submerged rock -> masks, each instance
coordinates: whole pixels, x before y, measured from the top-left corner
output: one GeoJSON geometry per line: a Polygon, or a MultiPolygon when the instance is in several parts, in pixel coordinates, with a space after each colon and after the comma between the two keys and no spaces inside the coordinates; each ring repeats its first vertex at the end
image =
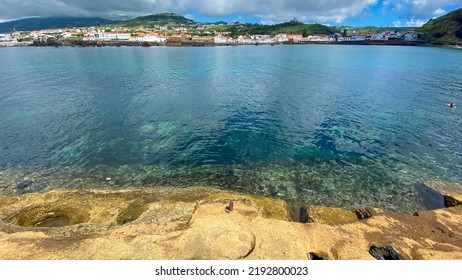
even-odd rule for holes
{"type": "Polygon", "coordinates": [[[36,192],[40,191],[46,188],[49,185],[45,182],[35,182],[34,180],[26,179],[21,182],[16,186],[15,191],[18,194],[23,194],[27,193],[36,192]]]}
{"type": "Polygon", "coordinates": [[[444,200],[443,195],[439,192],[433,189],[425,184],[421,183],[415,183],[414,186],[417,190],[420,198],[424,207],[428,210],[432,210],[442,208],[444,207],[444,200]]]}
{"type": "Polygon", "coordinates": [[[308,206],[302,207],[300,215],[301,222],[308,223],[331,224],[345,223],[354,222],[358,220],[357,214],[353,211],[345,210],[340,208],[336,208],[323,206],[308,206]]]}
{"type": "Polygon", "coordinates": [[[16,186],[16,190],[18,193],[22,193],[23,192],[33,184],[33,181],[31,180],[25,180],[21,182],[16,186]]]}

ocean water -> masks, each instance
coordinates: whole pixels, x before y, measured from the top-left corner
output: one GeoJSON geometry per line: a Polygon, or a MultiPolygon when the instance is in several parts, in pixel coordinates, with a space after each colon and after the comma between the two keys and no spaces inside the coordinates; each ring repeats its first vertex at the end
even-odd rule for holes
{"type": "Polygon", "coordinates": [[[282,198],[300,204],[320,204],[345,207],[375,206],[405,212],[428,208],[421,187],[426,181],[462,182],[462,51],[442,48],[368,46],[286,46],[282,45],[196,48],[155,47],[151,48],[0,48],[0,191],[4,193],[38,191],[61,187],[190,186],[208,186],[282,198]],[[449,102],[459,103],[459,108],[448,109],[449,102]]]}

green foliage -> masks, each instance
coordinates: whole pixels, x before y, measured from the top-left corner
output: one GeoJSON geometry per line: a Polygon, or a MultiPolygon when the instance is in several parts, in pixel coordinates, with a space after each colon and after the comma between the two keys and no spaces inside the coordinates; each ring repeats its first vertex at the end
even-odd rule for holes
{"type": "Polygon", "coordinates": [[[426,40],[428,43],[438,45],[447,45],[462,44],[462,9],[458,9],[439,18],[431,20],[424,25],[418,29],[420,38],[426,40]]]}
{"type": "Polygon", "coordinates": [[[46,41],[49,46],[58,46],[62,45],[62,42],[59,40],[55,38],[48,38],[47,41],[46,41]]]}
{"type": "Polygon", "coordinates": [[[293,34],[304,34],[307,36],[314,34],[334,34],[335,29],[330,27],[319,24],[305,24],[301,22],[293,21],[272,25],[248,24],[241,25],[237,27],[239,35],[255,35],[260,34],[271,35],[275,35],[280,33],[293,34]]]}
{"type": "Polygon", "coordinates": [[[23,39],[18,39],[18,42],[30,42],[34,40],[31,38],[21,38],[23,39]]]}
{"type": "Polygon", "coordinates": [[[229,30],[230,34],[230,38],[231,37],[235,39],[237,38],[239,34],[238,31],[237,27],[234,25],[232,26],[231,26],[229,30]]]}
{"type": "Polygon", "coordinates": [[[81,36],[73,36],[71,37],[65,38],[66,41],[79,41],[83,40],[83,37],[81,36]]]}
{"type": "MultiPolygon", "coordinates": [[[[215,25],[213,26],[212,26],[206,29],[209,31],[222,32],[230,32],[230,26],[226,25],[215,25]]],[[[234,24],[233,27],[235,27],[234,24]]]]}
{"type": "Polygon", "coordinates": [[[386,27],[366,26],[340,26],[336,28],[336,32],[342,34],[343,36],[347,36],[352,35],[353,31],[356,31],[357,34],[370,34],[370,35],[379,33],[387,30],[390,31],[394,31],[405,32],[415,28],[407,27],[386,27]]]}

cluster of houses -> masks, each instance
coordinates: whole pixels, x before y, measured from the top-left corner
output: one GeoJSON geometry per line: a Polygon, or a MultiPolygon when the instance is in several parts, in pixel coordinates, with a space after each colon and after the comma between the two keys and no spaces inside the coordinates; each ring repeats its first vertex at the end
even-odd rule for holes
{"type": "Polygon", "coordinates": [[[354,31],[351,36],[344,36],[339,33],[329,35],[323,34],[316,34],[305,37],[301,34],[278,34],[274,36],[268,35],[251,35],[245,36],[241,35],[236,38],[232,38],[229,32],[215,32],[215,35],[201,36],[190,35],[185,31],[178,30],[174,33],[158,30],[154,31],[145,29],[136,32],[132,32],[127,28],[118,28],[107,30],[99,30],[94,27],[86,28],[59,29],[35,31],[26,33],[22,32],[16,32],[9,34],[0,34],[0,42],[10,42],[44,40],[51,38],[62,39],[73,39],[87,41],[119,41],[142,42],[161,44],[189,42],[197,43],[223,45],[234,44],[275,44],[291,42],[292,43],[317,43],[344,42],[374,40],[378,41],[391,40],[395,40],[416,41],[418,39],[416,31],[408,31],[404,33],[397,31],[385,31],[372,35],[358,34],[354,31]]]}
{"type": "Polygon", "coordinates": [[[0,46],[3,45],[13,44],[17,44],[18,42],[18,37],[19,39],[21,35],[20,32],[13,32],[15,33],[1,34],[0,35],[0,46]]]}
{"type": "Polygon", "coordinates": [[[219,33],[214,36],[198,36],[190,35],[185,33],[175,34],[168,36],[165,34],[153,32],[138,32],[133,34],[129,33],[99,32],[91,32],[84,35],[83,40],[94,41],[102,40],[105,41],[121,40],[142,42],[165,43],[169,41],[188,41],[202,43],[212,43],[220,45],[227,44],[274,44],[290,42],[296,43],[325,42],[323,43],[336,42],[365,41],[370,40],[380,41],[393,40],[417,41],[418,37],[416,31],[409,31],[405,33],[389,31],[385,31],[372,35],[357,34],[355,32],[350,36],[343,36],[339,33],[330,35],[322,34],[316,34],[305,37],[301,34],[278,34],[274,36],[268,35],[251,35],[245,36],[241,35],[236,38],[231,38],[227,32],[219,33]]]}

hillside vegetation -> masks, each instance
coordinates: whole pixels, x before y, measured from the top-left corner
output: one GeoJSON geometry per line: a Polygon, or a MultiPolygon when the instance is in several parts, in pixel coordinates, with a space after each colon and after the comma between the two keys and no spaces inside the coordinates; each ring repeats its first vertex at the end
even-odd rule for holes
{"type": "Polygon", "coordinates": [[[171,13],[163,13],[159,14],[151,15],[139,17],[123,21],[116,22],[109,25],[109,26],[120,27],[152,27],[156,25],[159,26],[167,26],[171,27],[182,26],[187,26],[197,24],[193,20],[185,18],[185,17],[179,14],[171,13]]]}
{"type": "Polygon", "coordinates": [[[462,9],[458,9],[443,16],[439,18],[431,20],[420,28],[419,29],[420,34],[422,38],[430,44],[441,45],[458,45],[462,44],[462,9]]]}
{"type": "Polygon", "coordinates": [[[302,34],[307,36],[314,34],[331,34],[335,33],[335,29],[324,25],[318,24],[306,24],[294,20],[292,21],[278,24],[270,25],[250,24],[246,24],[237,30],[239,34],[249,34],[253,35],[258,34],[262,34],[275,35],[279,33],[294,34],[302,34]]]}
{"type": "Polygon", "coordinates": [[[111,20],[100,18],[91,18],[69,17],[48,17],[44,18],[29,18],[23,19],[7,22],[0,23],[0,33],[5,33],[17,31],[28,31],[50,29],[64,28],[77,27],[86,27],[99,25],[109,23],[111,22],[111,20]]]}

